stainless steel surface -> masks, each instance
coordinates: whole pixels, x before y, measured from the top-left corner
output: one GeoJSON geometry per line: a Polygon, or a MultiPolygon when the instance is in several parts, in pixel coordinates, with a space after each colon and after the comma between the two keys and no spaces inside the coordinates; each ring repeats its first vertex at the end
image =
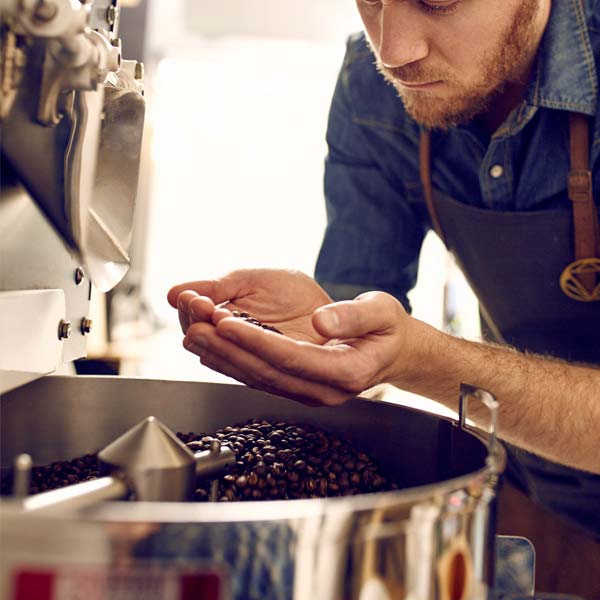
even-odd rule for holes
{"type": "Polygon", "coordinates": [[[497,434],[498,408],[498,403],[494,397],[489,391],[466,384],[462,383],[460,387],[459,406],[459,425],[462,429],[469,430],[481,430],[481,427],[477,428],[468,423],[469,405],[469,400],[475,400],[480,403],[485,410],[487,410],[488,424],[483,430],[489,434],[488,443],[489,454],[488,459],[488,463],[497,459],[497,434]]]}
{"type": "Polygon", "coordinates": [[[20,507],[23,511],[44,513],[74,511],[91,506],[103,501],[116,500],[127,497],[129,490],[128,486],[120,477],[106,476],[95,480],[83,482],[79,484],[37,494],[30,496],[21,503],[20,507]]]}
{"type": "Polygon", "coordinates": [[[99,290],[108,291],[122,279],[128,268],[133,209],[137,184],[144,113],[143,82],[134,76],[139,70],[136,61],[122,61],[120,41],[116,37],[118,13],[113,2],[112,24],[107,22],[108,12],[104,4],[104,16],[99,23],[93,9],[96,1],[58,0],[41,3],[37,0],[1,0],[2,39],[7,39],[9,51],[2,53],[2,87],[9,91],[10,99],[2,102],[2,154],[63,239],[79,256],[99,290]]]}
{"type": "MultiPolygon", "coordinates": [[[[227,465],[235,463],[235,456],[229,448],[221,448],[219,441],[212,445],[209,451],[194,454],[167,428],[154,417],[148,417],[122,435],[97,454],[108,475],[93,481],[88,481],[31,496],[22,503],[22,509],[29,512],[74,511],[84,507],[92,506],[98,502],[128,498],[139,501],[170,502],[187,501],[192,499],[198,477],[205,477],[217,474],[227,465]]],[[[27,496],[32,462],[30,455],[22,454],[17,459],[15,465],[15,497],[27,496]]]]}
{"type": "Polygon", "coordinates": [[[231,449],[227,447],[222,447],[216,439],[211,445],[210,450],[197,452],[194,455],[196,462],[196,476],[200,478],[208,478],[215,475],[223,470],[226,466],[234,464],[236,460],[235,455],[231,449]]]}
{"type": "MultiPolygon", "coordinates": [[[[62,289],[48,289],[46,290],[32,290],[0,292],[0,393],[10,390],[31,380],[53,371],[61,364],[65,342],[59,340],[58,329],[59,323],[66,316],[65,295],[62,289]]],[[[3,247],[0,228],[0,255],[3,247]]],[[[4,280],[4,275],[0,275],[0,281],[4,280]]]]}
{"type": "Polygon", "coordinates": [[[121,59],[121,42],[117,36],[119,12],[116,0],[0,0],[0,171],[0,255],[2,259],[0,279],[0,393],[22,385],[86,354],[86,336],[93,326],[88,316],[92,280],[102,292],[109,290],[121,280],[128,269],[134,204],[137,186],[145,105],[139,63],[121,59]],[[38,307],[42,294],[47,294],[49,305],[38,307]],[[86,282],[83,265],[91,280],[86,282]]]}
{"type": "Polygon", "coordinates": [[[115,472],[124,473],[137,499],[141,501],[183,501],[193,498],[196,465],[194,454],[162,423],[154,417],[150,416],[126,432],[98,453],[101,462],[110,467],[115,472]]]}
{"type": "Polygon", "coordinates": [[[344,437],[374,457],[388,476],[392,474],[407,487],[401,491],[322,500],[228,503],[101,503],[85,510],[41,520],[33,515],[17,515],[19,509],[4,501],[0,508],[0,521],[8,554],[3,562],[3,583],[10,579],[8,573],[27,565],[69,565],[75,572],[85,564],[107,569],[106,565],[130,565],[143,570],[149,559],[165,573],[183,563],[196,572],[215,570],[234,598],[287,598],[319,600],[343,598],[362,598],[369,589],[387,590],[388,597],[422,600],[449,598],[484,599],[490,589],[495,485],[504,460],[500,446],[495,460],[488,461],[488,435],[464,430],[448,420],[385,403],[356,399],[341,408],[314,409],[240,386],[100,378],[49,377],[5,395],[0,405],[2,458],[28,450],[39,464],[97,450],[145,415],[153,414],[174,430],[206,432],[253,417],[309,423],[344,437]],[[465,573],[457,596],[448,596],[456,581],[457,564],[465,573]]]}
{"type": "Polygon", "coordinates": [[[19,454],[15,460],[14,471],[13,496],[17,498],[26,497],[29,492],[32,464],[31,456],[27,454],[19,454]]]}
{"type": "Polygon", "coordinates": [[[102,116],[97,149],[97,160],[91,200],[87,208],[88,221],[82,234],[85,244],[83,255],[95,284],[103,291],[108,291],[123,278],[129,267],[129,257],[141,155],[142,139],[145,111],[142,80],[135,77],[138,62],[122,60],[118,72],[110,74],[104,87],[104,100],[101,108],[102,116]]]}
{"type": "Polygon", "coordinates": [[[19,356],[24,358],[17,368],[5,370],[17,370],[23,374],[23,382],[54,370],[63,362],[68,362],[85,355],[85,337],[77,330],[68,340],[60,341],[56,332],[61,318],[77,324],[89,311],[90,284],[77,286],[73,276],[78,264],[74,259],[63,241],[49,225],[46,218],[20,185],[8,186],[3,180],[0,198],[0,288],[3,297],[22,293],[22,300],[15,305],[3,306],[0,312],[0,319],[7,322],[17,337],[11,340],[7,335],[0,336],[0,362],[14,363],[19,356]],[[36,299],[35,294],[46,294],[46,300],[41,296],[36,299]],[[50,296],[54,296],[58,299],[50,301],[50,296]],[[40,305],[31,306],[34,301],[40,305]]]}

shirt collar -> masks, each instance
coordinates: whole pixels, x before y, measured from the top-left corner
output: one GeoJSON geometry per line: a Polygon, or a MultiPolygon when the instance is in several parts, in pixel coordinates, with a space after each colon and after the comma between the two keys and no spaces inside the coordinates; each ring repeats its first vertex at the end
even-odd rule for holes
{"type": "Polygon", "coordinates": [[[578,112],[595,116],[597,103],[598,85],[594,56],[587,27],[586,16],[582,0],[561,0],[552,2],[551,15],[541,43],[537,61],[536,74],[528,89],[527,103],[534,106],[578,112]]]}

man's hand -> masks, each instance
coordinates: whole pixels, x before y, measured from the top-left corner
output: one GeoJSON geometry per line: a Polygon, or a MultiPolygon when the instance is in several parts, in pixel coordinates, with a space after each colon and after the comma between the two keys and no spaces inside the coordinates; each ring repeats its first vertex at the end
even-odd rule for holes
{"type": "Polygon", "coordinates": [[[178,308],[181,325],[184,335],[193,322],[212,322],[215,317],[214,312],[216,307],[223,307],[231,311],[246,312],[266,324],[274,326],[286,335],[298,340],[322,343],[326,340],[313,328],[311,319],[314,311],[321,306],[331,303],[331,299],[326,293],[313,279],[298,271],[259,269],[235,271],[220,279],[209,281],[199,281],[181,284],[174,287],[169,291],[168,298],[169,302],[174,308],[178,308]]]}
{"type": "MultiPolygon", "coordinates": [[[[187,284],[175,287],[169,294],[171,305],[179,307],[186,348],[199,356],[203,364],[252,387],[314,405],[338,405],[376,384],[387,382],[400,388],[439,401],[456,411],[460,383],[465,382],[492,391],[500,402],[499,435],[509,442],[557,462],[600,474],[598,423],[600,419],[600,369],[521,353],[512,349],[462,340],[443,333],[408,315],[396,299],[384,292],[368,292],[351,301],[332,303],[326,293],[307,275],[288,271],[255,270],[235,272],[220,280],[187,284]],[[266,330],[232,316],[229,309],[249,312],[262,321],[280,329],[285,335],[266,330]]],[[[473,410],[471,417],[483,423],[487,417],[473,410]]]]}
{"type": "Polygon", "coordinates": [[[259,270],[235,272],[216,282],[197,282],[174,287],[169,294],[170,304],[178,306],[185,335],[184,347],[198,355],[204,365],[256,388],[314,405],[338,405],[380,382],[400,377],[395,371],[400,363],[402,372],[408,375],[419,354],[410,350],[408,331],[414,329],[416,321],[410,318],[396,299],[382,292],[368,292],[351,301],[334,303],[314,281],[299,272],[259,270]],[[267,324],[277,326],[285,335],[266,331],[232,316],[230,310],[246,311],[267,324]],[[398,361],[399,356],[408,352],[406,359],[398,361]]]}

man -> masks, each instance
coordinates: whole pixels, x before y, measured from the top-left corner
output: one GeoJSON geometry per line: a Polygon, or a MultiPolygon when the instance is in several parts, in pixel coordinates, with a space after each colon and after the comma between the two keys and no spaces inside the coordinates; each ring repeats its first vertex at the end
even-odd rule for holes
{"type": "MultiPolygon", "coordinates": [[[[323,288],[302,274],[278,271],[237,271],[218,281],[183,284],[172,289],[168,300],[179,309],[187,349],[199,355],[203,363],[252,386],[314,404],[337,404],[383,381],[456,407],[458,385],[463,381],[491,390],[500,401],[500,434],[509,445],[511,478],[536,501],[584,528],[592,536],[600,536],[600,287],[596,274],[600,269],[600,238],[593,189],[600,190],[597,58],[600,53],[600,3],[588,0],[356,0],[367,35],[351,38],[333,99],[328,128],[329,151],[325,180],[329,223],[315,272],[323,288]],[[489,339],[504,345],[474,343],[448,336],[409,316],[406,294],[415,283],[419,250],[426,231],[433,226],[457,258],[480,301],[484,329],[489,339]],[[284,337],[232,318],[230,310],[243,310],[282,330],[284,337]]],[[[598,546],[591,544],[582,551],[598,555],[598,546]]]]}

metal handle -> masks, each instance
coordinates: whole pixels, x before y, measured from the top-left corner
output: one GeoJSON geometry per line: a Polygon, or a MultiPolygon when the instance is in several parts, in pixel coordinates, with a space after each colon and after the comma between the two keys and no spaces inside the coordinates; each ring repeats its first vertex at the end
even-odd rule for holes
{"type": "Polygon", "coordinates": [[[55,510],[75,510],[87,507],[102,501],[117,500],[126,497],[130,490],[123,480],[117,477],[108,476],[97,479],[29,496],[22,503],[22,509],[27,512],[47,512],[55,510]]]}
{"type": "Polygon", "coordinates": [[[471,430],[480,430],[484,431],[489,435],[488,444],[489,458],[496,458],[498,451],[496,431],[497,427],[498,403],[493,394],[484,389],[473,386],[469,384],[461,383],[460,388],[459,413],[459,424],[461,428],[466,431],[471,430]],[[473,397],[483,404],[489,410],[490,416],[490,424],[488,432],[482,427],[472,427],[467,424],[469,397],[473,397]]]}

